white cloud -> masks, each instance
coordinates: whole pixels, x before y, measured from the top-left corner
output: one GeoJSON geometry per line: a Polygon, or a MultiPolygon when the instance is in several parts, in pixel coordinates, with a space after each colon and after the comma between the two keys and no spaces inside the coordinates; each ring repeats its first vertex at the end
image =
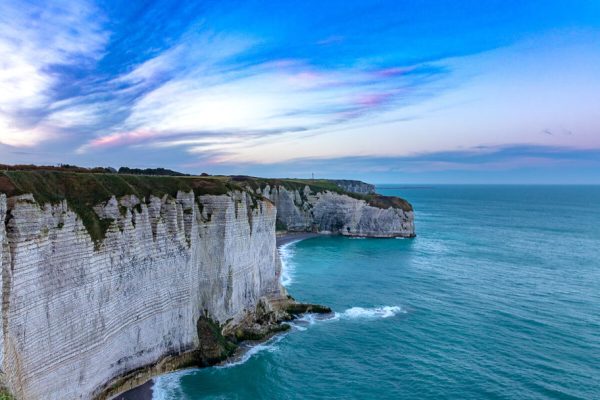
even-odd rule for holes
{"type": "Polygon", "coordinates": [[[51,91],[57,83],[57,78],[49,71],[53,66],[95,61],[100,57],[108,38],[108,34],[101,29],[101,16],[93,6],[84,1],[74,2],[61,1],[40,5],[16,2],[0,2],[0,100],[0,142],[17,146],[33,145],[52,136],[53,125],[39,118],[23,119],[23,114],[34,113],[45,114],[52,101],[51,91]]]}
{"type": "MultiPolygon", "coordinates": [[[[256,41],[206,34],[199,37],[188,37],[173,48],[140,65],[132,71],[113,81],[135,85],[130,90],[141,87],[152,88],[131,107],[131,115],[114,131],[125,133],[120,138],[130,137],[127,132],[153,132],[154,138],[146,137],[145,145],[174,146],[189,145],[188,151],[196,153],[248,146],[262,139],[260,133],[283,133],[314,129],[348,119],[356,118],[373,108],[380,107],[385,97],[397,94],[399,79],[360,69],[332,70],[319,69],[298,60],[278,60],[260,63],[244,67],[235,61],[256,45],[256,41]],[[211,132],[211,145],[193,146],[204,132],[211,132]],[[198,137],[182,139],[180,134],[198,132],[198,137]],[[215,138],[220,131],[222,135],[218,142],[215,138]]],[[[105,146],[105,142],[97,138],[79,149],[85,151],[96,145],[105,146]]],[[[114,146],[123,142],[116,139],[110,142],[114,146]]]]}
{"type": "Polygon", "coordinates": [[[9,121],[5,118],[0,117],[0,144],[3,144],[18,147],[29,147],[34,145],[45,139],[49,139],[55,136],[54,132],[36,127],[29,129],[21,129],[10,125],[9,121]]]}

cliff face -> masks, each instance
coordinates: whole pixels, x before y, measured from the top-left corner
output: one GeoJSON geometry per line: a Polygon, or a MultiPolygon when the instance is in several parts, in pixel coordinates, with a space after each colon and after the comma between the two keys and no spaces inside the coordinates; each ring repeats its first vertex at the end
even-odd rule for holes
{"type": "MultiPolygon", "coordinates": [[[[6,218],[6,207],[7,209],[6,197],[4,194],[0,194],[0,293],[4,294],[5,283],[5,269],[8,270],[10,266],[8,258],[10,254],[6,237],[6,231],[4,222],[6,218]]],[[[0,331],[0,366],[3,366],[4,358],[4,320],[3,316],[0,320],[2,328],[0,331]]],[[[4,296],[3,301],[4,303],[4,296]]]]}
{"type": "MultiPolygon", "coordinates": [[[[108,229],[104,242],[97,251],[82,223],[65,202],[41,207],[28,195],[10,198],[10,220],[0,225],[0,237],[5,249],[2,253],[3,283],[11,282],[3,289],[2,326],[2,368],[7,386],[20,399],[89,399],[106,383],[117,376],[156,361],[167,354],[178,353],[198,346],[197,322],[202,313],[222,323],[229,319],[239,319],[254,308],[261,297],[280,296],[279,278],[280,266],[276,251],[274,230],[276,209],[269,201],[260,201],[254,206],[245,193],[233,193],[229,196],[201,196],[195,203],[193,193],[178,192],[176,199],[150,197],[148,204],[142,204],[133,196],[122,198],[120,202],[113,198],[96,209],[100,214],[115,221],[108,229]]],[[[5,222],[6,199],[0,197],[0,218],[5,222]]]]}
{"type": "Polygon", "coordinates": [[[45,172],[15,173],[0,176],[0,200],[0,288],[2,295],[0,343],[0,381],[19,399],[89,399],[112,392],[106,387],[135,370],[152,366],[169,358],[209,349],[210,354],[199,357],[201,366],[219,358],[223,341],[203,335],[216,330],[240,340],[278,331],[277,321],[317,306],[291,304],[279,282],[281,265],[276,248],[276,222],[291,231],[313,230],[360,236],[386,237],[414,235],[412,208],[404,200],[374,196],[364,198],[338,192],[336,185],[312,187],[296,180],[284,184],[267,184],[262,180],[236,182],[226,177],[205,178],[162,178],[45,172]]]}
{"type": "Polygon", "coordinates": [[[366,194],[375,194],[375,186],[361,181],[353,180],[330,180],[335,184],[343,190],[349,192],[353,193],[366,194]]]}
{"type": "MultiPolygon", "coordinates": [[[[318,191],[311,189],[308,185],[301,189],[289,189],[282,185],[271,186],[267,185],[260,193],[274,202],[278,211],[277,215],[278,227],[289,231],[314,231],[336,233],[348,236],[371,237],[411,237],[415,235],[414,220],[414,214],[410,205],[405,202],[398,204],[376,204],[372,205],[366,200],[326,190],[318,191]]],[[[389,200],[385,197],[376,197],[373,202],[389,200]]]]}

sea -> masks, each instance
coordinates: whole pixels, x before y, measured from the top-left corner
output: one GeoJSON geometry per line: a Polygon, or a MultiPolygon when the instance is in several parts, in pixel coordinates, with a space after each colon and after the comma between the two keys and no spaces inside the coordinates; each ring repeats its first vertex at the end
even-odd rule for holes
{"type": "Polygon", "coordinates": [[[600,186],[384,185],[377,187],[378,193],[404,197],[414,205],[417,237],[413,239],[354,239],[336,236],[313,238],[285,245],[280,250],[284,265],[283,283],[297,300],[330,306],[336,313],[326,319],[309,316],[295,322],[292,331],[249,349],[243,357],[220,367],[181,371],[159,377],[154,381],[154,400],[189,399],[600,399],[600,186]]]}

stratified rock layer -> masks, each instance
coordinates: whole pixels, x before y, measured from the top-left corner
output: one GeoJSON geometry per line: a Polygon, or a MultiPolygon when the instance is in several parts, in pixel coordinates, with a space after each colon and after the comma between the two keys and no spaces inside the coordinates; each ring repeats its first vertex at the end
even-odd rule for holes
{"type": "Polygon", "coordinates": [[[305,186],[303,190],[292,190],[280,185],[272,187],[267,185],[260,193],[274,202],[277,208],[278,228],[290,231],[313,231],[333,233],[337,233],[348,236],[389,238],[387,237],[415,237],[414,214],[409,204],[406,209],[395,207],[382,208],[371,205],[365,200],[329,191],[313,192],[309,186],[305,186]]]}
{"type": "MultiPolygon", "coordinates": [[[[0,194],[0,293],[4,294],[5,282],[4,275],[5,277],[5,270],[10,269],[9,259],[10,253],[8,247],[8,242],[6,236],[5,224],[7,207],[6,198],[5,194],[0,194]]],[[[2,328],[0,331],[0,366],[3,366],[4,356],[4,319],[2,314],[2,328]]]]}
{"type": "Polygon", "coordinates": [[[5,228],[7,202],[5,196],[0,197],[0,241],[3,245],[1,261],[3,290],[1,359],[5,383],[18,399],[90,399],[114,378],[137,368],[154,363],[162,357],[198,347],[197,321],[204,314],[221,323],[241,318],[254,308],[261,297],[280,296],[279,276],[280,265],[276,251],[274,230],[276,209],[269,201],[258,201],[255,206],[243,191],[221,196],[201,196],[196,202],[192,193],[179,192],[176,199],[152,197],[146,204],[131,195],[120,200],[113,198],[96,210],[104,217],[115,219],[98,251],[82,223],[64,202],[40,207],[29,194],[8,199],[10,216],[5,228]]]}
{"type": "MultiPolygon", "coordinates": [[[[276,248],[275,229],[277,224],[291,231],[315,231],[374,237],[414,236],[413,212],[409,204],[398,199],[377,197],[377,206],[372,203],[373,196],[349,195],[306,186],[301,190],[268,185],[231,190],[226,194],[198,194],[181,190],[159,197],[153,196],[143,199],[130,195],[109,198],[93,207],[82,200],[90,197],[69,193],[80,214],[76,214],[65,200],[40,205],[33,195],[13,190],[10,198],[0,193],[0,287],[2,295],[0,342],[0,385],[6,385],[18,400],[63,400],[102,397],[122,390],[120,383],[139,371],[166,371],[173,359],[180,357],[184,360],[221,358],[222,350],[216,356],[202,353],[203,349],[220,349],[203,340],[201,332],[208,329],[200,321],[209,321],[235,340],[265,336],[284,329],[278,323],[307,308],[290,300],[279,282],[281,265],[276,248]],[[82,206],[84,219],[92,214],[107,232],[100,237],[91,235],[82,220],[82,206]]],[[[99,191],[115,177],[70,176],[71,183],[83,180],[99,191]]],[[[59,182],[60,176],[44,176],[38,182],[59,182]]],[[[130,187],[136,182],[133,178],[123,181],[123,187],[130,187]]],[[[166,179],[151,181],[168,187],[166,179]]],[[[54,193],[40,190],[41,194],[48,196],[54,193]]],[[[178,182],[193,185],[194,180],[178,182]]]]}

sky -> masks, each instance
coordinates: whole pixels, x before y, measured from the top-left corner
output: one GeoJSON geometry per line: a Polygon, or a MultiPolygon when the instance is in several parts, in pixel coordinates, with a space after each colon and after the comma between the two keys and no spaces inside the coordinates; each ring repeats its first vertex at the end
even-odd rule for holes
{"type": "Polygon", "coordinates": [[[355,178],[377,183],[600,183],[600,1],[454,0],[203,1],[115,0],[40,1],[0,0],[0,163],[53,165],[63,163],[91,166],[165,167],[188,173],[235,174],[282,177],[355,178]]]}

